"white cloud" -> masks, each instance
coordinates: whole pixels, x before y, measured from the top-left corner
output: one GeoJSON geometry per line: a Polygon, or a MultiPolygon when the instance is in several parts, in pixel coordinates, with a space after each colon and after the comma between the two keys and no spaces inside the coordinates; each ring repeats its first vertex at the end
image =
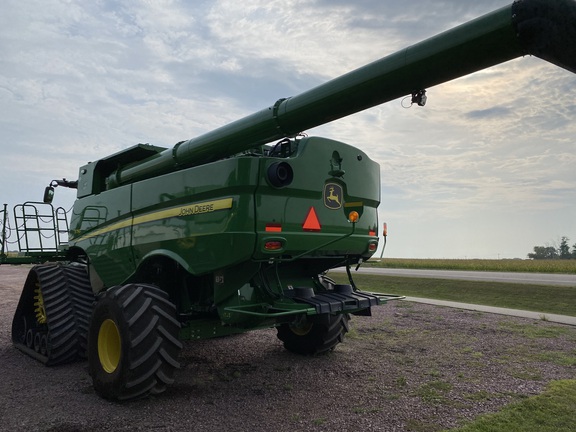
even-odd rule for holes
{"type": "MultiPolygon", "coordinates": [[[[3,154],[0,180],[4,186],[0,201],[12,204],[38,196],[51,178],[74,178],[80,165],[142,141],[165,146],[200,134],[273,104],[276,99],[293,95],[472,18],[509,4],[503,0],[425,0],[411,3],[391,1],[361,0],[352,3],[341,0],[261,0],[197,2],[171,1],[84,2],[59,0],[17,2],[9,0],[0,17],[0,146],[3,154]]],[[[382,165],[382,214],[397,235],[389,252],[397,256],[466,256],[505,253],[523,257],[533,246],[561,235],[576,237],[575,127],[574,76],[537,59],[525,57],[427,90],[430,102],[423,108],[403,109],[397,100],[310,131],[357,145],[382,165]],[[490,234],[479,235],[477,226],[491,218],[490,234]],[[530,239],[518,230],[539,226],[537,235],[530,239]]]]}

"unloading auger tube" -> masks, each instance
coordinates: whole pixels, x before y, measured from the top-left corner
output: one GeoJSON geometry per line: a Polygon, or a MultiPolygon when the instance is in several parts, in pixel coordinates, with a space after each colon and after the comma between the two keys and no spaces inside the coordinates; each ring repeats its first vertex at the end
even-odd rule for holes
{"type": "Polygon", "coordinates": [[[576,2],[572,0],[519,0],[507,6],[374,62],[294,97],[279,100],[272,106],[191,140],[178,143],[172,148],[135,164],[115,171],[107,178],[107,187],[111,188],[176,170],[218,160],[278,139],[294,136],[303,131],[403,96],[416,93],[438,84],[526,55],[533,55],[576,73],[576,2]]]}

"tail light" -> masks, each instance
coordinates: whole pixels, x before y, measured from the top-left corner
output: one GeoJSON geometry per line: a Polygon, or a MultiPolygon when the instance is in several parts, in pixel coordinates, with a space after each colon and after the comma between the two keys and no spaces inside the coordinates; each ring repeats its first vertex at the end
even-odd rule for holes
{"type": "Polygon", "coordinates": [[[264,249],[268,251],[274,251],[281,250],[283,247],[283,243],[282,241],[274,240],[269,240],[271,241],[266,241],[264,244],[264,249]]]}

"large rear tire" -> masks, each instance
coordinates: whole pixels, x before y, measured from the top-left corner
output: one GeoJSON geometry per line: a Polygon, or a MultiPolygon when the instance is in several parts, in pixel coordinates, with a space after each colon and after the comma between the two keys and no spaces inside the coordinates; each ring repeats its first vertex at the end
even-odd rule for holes
{"type": "Polygon", "coordinates": [[[295,353],[305,355],[316,355],[325,353],[334,349],[339,343],[343,341],[345,333],[349,331],[349,314],[343,314],[333,315],[327,314],[323,314],[311,318],[297,325],[287,324],[283,324],[277,328],[277,337],[284,343],[284,347],[288,350],[295,353]]]}
{"type": "Polygon", "coordinates": [[[164,291],[152,285],[130,284],[125,286],[111,288],[97,301],[90,324],[88,343],[89,372],[92,378],[95,391],[104,398],[119,400],[133,399],[163,392],[174,380],[173,375],[179,364],[177,360],[182,345],[178,338],[180,324],[176,317],[176,309],[164,291]]]}

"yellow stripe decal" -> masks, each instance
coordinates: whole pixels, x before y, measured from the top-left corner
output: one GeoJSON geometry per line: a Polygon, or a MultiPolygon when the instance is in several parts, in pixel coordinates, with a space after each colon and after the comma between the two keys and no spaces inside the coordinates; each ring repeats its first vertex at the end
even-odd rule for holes
{"type": "Polygon", "coordinates": [[[147,214],[133,218],[126,219],[112,224],[108,226],[94,231],[84,236],[74,239],[76,241],[84,240],[113,231],[135,225],[175,217],[180,217],[191,216],[199,214],[209,213],[220,210],[228,209],[232,208],[233,198],[226,198],[218,200],[203,202],[182,206],[175,207],[147,214]]]}

